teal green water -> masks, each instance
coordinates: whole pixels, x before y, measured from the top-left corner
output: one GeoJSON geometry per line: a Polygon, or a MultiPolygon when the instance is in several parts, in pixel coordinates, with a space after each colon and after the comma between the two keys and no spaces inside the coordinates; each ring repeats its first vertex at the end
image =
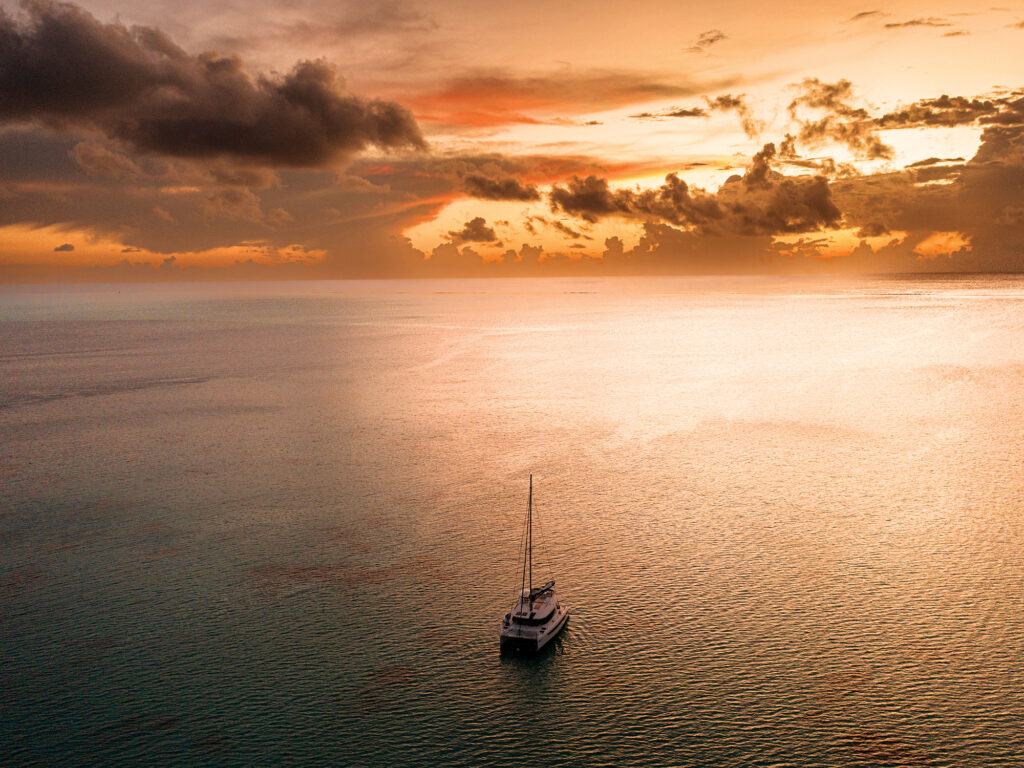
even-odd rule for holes
{"type": "Polygon", "coordinates": [[[1024,718],[1024,281],[1016,278],[845,281],[682,279],[667,280],[526,280],[0,289],[0,763],[7,765],[679,766],[1019,766],[1024,718]],[[497,624],[517,593],[516,557],[530,471],[535,477],[537,576],[553,576],[573,618],[551,651],[531,660],[498,656],[497,624]]]}

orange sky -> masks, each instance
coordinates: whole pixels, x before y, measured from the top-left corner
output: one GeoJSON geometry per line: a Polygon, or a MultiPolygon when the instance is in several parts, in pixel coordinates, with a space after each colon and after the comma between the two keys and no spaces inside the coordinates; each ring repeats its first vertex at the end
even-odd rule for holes
{"type": "Polygon", "coordinates": [[[0,280],[215,279],[551,274],[799,272],[1022,271],[1024,264],[1024,100],[1016,72],[1024,61],[1024,8],[977,10],[949,3],[897,2],[884,9],[834,2],[776,4],[730,1],[687,6],[665,2],[469,5],[459,2],[344,3],[304,0],[282,3],[185,2],[177,5],[114,2],[13,4],[2,1],[0,44],[0,280]]]}

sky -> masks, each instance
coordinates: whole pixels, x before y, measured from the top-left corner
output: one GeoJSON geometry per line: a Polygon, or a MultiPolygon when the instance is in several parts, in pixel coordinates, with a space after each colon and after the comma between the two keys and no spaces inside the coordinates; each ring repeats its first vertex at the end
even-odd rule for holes
{"type": "Polygon", "coordinates": [[[974,7],[954,2],[763,2],[724,0],[712,3],[620,2],[386,2],[218,0],[53,2],[0,0],[0,282],[41,282],[579,275],[1024,272],[1024,5],[974,7]]]}

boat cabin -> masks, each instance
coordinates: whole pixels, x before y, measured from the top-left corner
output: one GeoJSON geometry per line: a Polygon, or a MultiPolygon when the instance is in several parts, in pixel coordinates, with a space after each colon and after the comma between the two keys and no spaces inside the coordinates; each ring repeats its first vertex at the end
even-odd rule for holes
{"type": "Polygon", "coordinates": [[[541,594],[531,598],[529,590],[524,590],[520,598],[509,617],[512,623],[523,625],[542,625],[551,619],[558,606],[557,598],[551,590],[554,582],[550,582],[550,587],[532,590],[541,594]]]}

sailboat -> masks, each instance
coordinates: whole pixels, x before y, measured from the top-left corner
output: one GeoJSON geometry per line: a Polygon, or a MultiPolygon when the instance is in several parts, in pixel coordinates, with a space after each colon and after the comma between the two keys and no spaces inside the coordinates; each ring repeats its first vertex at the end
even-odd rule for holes
{"type": "Polygon", "coordinates": [[[555,582],[551,580],[539,587],[533,587],[532,578],[533,543],[532,498],[532,478],[531,474],[522,568],[521,588],[518,599],[512,610],[505,614],[501,622],[500,641],[502,651],[538,652],[563,630],[569,618],[569,610],[560,604],[558,597],[554,590],[555,582]]]}

